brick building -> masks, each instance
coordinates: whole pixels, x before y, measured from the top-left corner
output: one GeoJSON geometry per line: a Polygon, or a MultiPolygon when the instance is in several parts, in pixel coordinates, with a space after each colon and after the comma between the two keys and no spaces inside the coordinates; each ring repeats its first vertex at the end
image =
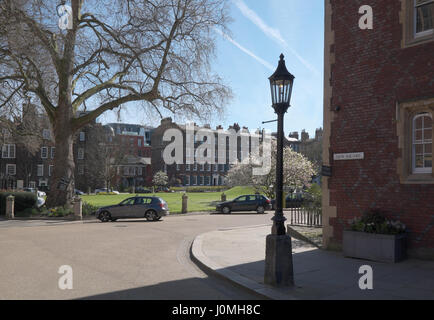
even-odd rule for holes
{"type": "MultiPolygon", "coordinates": [[[[170,185],[197,186],[217,186],[224,185],[226,180],[225,178],[230,168],[230,144],[229,138],[224,139],[224,141],[220,143],[218,137],[219,132],[224,130],[222,126],[218,126],[212,132],[215,137],[215,164],[199,164],[195,162],[192,164],[187,164],[186,158],[194,159],[193,149],[189,155],[185,151],[183,164],[165,165],[163,158],[163,151],[170,142],[163,141],[163,136],[166,130],[173,128],[180,130],[182,132],[184,141],[184,149],[186,144],[186,125],[174,123],[170,117],[162,120],[160,126],[155,129],[152,134],[152,166],[154,174],[159,171],[167,172],[170,185]],[[219,142],[226,152],[226,159],[222,159],[218,160],[218,154],[219,142]]],[[[238,136],[236,149],[231,150],[235,154],[231,155],[240,161],[241,157],[241,136],[238,136]]],[[[247,127],[241,127],[236,122],[233,126],[229,126],[228,130],[233,130],[238,133],[250,133],[247,127]]],[[[196,133],[202,129],[212,130],[209,124],[201,127],[194,124],[194,132],[196,133]]],[[[202,142],[194,140],[195,151],[202,142]]],[[[249,141],[248,152],[252,149],[249,141]]]]}
{"type": "Polygon", "coordinates": [[[109,166],[114,168],[116,171],[110,184],[121,189],[132,187],[145,186],[152,186],[151,149],[151,139],[153,128],[134,124],[115,123],[111,123],[104,126],[106,131],[106,147],[109,148],[107,156],[110,160],[109,166]]]}
{"type": "Polygon", "coordinates": [[[323,164],[332,167],[332,177],[324,177],[323,186],[324,244],[329,247],[340,247],[342,242],[342,232],[352,217],[361,216],[366,209],[377,208],[388,211],[391,217],[401,220],[407,225],[409,232],[409,255],[423,257],[434,257],[434,174],[432,168],[432,120],[434,109],[434,0],[384,0],[356,1],[325,0],[325,70],[323,164]],[[374,17],[373,29],[360,30],[358,22],[360,18],[359,9],[363,5],[372,6],[374,17]],[[357,160],[339,160],[340,154],[357,153],[357,160]]]}

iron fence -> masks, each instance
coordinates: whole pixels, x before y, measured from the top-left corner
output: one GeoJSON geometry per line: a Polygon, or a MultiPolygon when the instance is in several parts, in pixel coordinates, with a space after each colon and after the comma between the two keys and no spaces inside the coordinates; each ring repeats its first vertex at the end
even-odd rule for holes
{"type": "Polygon", "coordinates": [[[303,208],[289,208],[285,210],[285,214],[287,218],[290,225],[299,226],[322,227],[322,213],[321,209],[303,208]]]}

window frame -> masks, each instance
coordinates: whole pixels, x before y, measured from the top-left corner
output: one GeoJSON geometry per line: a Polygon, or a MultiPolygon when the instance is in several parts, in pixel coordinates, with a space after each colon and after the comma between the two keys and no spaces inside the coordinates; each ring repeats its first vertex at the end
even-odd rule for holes
{"type": "Polygon", "coordinates": [[[42,164],[38,164],[37,167],[37,177],[43,177],[44,175],[44,165],[42,164]],[[41,171],[38,170],[41,168],[41,171]]]}
{"type": "Polygon", "coordinates": [[[6,164],[6,175],[9,176],[15,176],[16,174],[16,164],[6,164]],[[9,174],[9,172],[8,168],[14,168],[14,172],[13,174],[9,174]]]}
{"type": "MultiPolygon", "coordinates": [[[[401,184],[434,184],[434,172],[432,168],[430,173],[429,171],[419,173],[413,171],[413,120],[417,115],[427,113],[431,115],[431,119],[434,119],[434,97],[421,100],[417,100],[415,99],[401,102],[397,102],[396,118],[397,132],[397,137],[399,153],[396,163],[398,176],[401,184]]],[[[432,132],[432,141],[434,141],[434,129],[432,132]]]]}
{"type": "MultiPolygon", "coordinates": [[[[403,30],[402,48],[410,47],[428,42],[434,41],[434,28],[423,32],[418,33],[416,32],[417,22],[416,0],[401,0],[402,4],[401,13],[401,22],[403,30]]],[[[433,9],[433,20],[434,18],[434,7],[433,9]]],[[[432,1],[428,0],[426,1],[432,1]]]]}
{"type": "Polygon", "coordinates": [[[48,147],[41,147],[41,159],[48,159],[48,147]],[[45,151],[45,157],[43,156],[44,154],[44,149],[45,151]]]}
{"type": "MultiPolygon", "coordinates": [[[[416,135],[415,122],[416,122],[418,118],[420,118],[428,116],[431,118],[431,130],[433,129],[432,120],[432,114],[430,113],[421,113],[414,115],[412,118],[411,130],[412,150],[411,160],[412,164],[412,173],[415,174],[427,174],[432,173],[433,168],[431,167],[416,168],[416,145],[422,145],[424,149],[426,144],[430,144],[429,143],[425,143],[425,139],[424,134],[421,143],[417,143],[415,135],[416,135]]],[[[432,136],[431,134],[431,139],[428,140],[428,142],[431,142],[431,149],[432,147],[432,142],[433,144],[432,136]]],[[[426,130],[425,126],[423,124],[422,129],[422,133],[426,130]]],[[[431,159],[432,157],[432,149],[431,151],[431,159]]],[[[425,156],[425,152],[423,152],[424,157],[425,156]]]]}
{"type": "MultiPolygon", "coordinates": [[[[434,0],[426,0],[422,3],[421,4],[417,4],[417,0],[413,0],[413,10],[412,14],[413,18],[413,35],[415,39],[424,37],[429,36],[434,34],[434,27],[431,29],[425,30],[421,32],[417,33],[417,8],[428,4],[432,4],[433,6],[432,11],[433,19],[434,21],[434,0]]],[[[433,20],[433,24],[434,26],[434,22],[433,20]]]]}
{"type": "Polygon", "coordinates": [[[5,159],[15,159],[16,157],[16,145],[14,144],[4,144],[2,147],[2,158],[5,159]],[[13,149],[13,157],[11,154],[11,149],[13,149]],[[5,155],[6,152],[6,157],[5,155]]]}
{"type": "Polygon", "coordinates": [[[84,148],[78,148],[77,153],[77,159],[80,160],[84,160],[84,152],[85,154],[84,148]]]}

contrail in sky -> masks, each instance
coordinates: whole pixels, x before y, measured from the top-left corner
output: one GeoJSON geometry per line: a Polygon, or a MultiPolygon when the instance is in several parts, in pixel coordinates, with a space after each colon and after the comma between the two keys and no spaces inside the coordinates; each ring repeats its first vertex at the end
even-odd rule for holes
{"type": "Polygon", "coordinates": [[[267,68],[272,71],[274,71],[275,68],[269,63],[263,59],[259,57],[249,50],[244,47],[234,40],[228,35],[219,29],[215,28],[215,31],[221,35],[223,37],[241,50],[245,53],[250,56],[257,61],[263,65],[267,68]]]}
{"type": "Polygon", "coordinates": [[[320,74],[316,68],[301,56],[292,48],[291,48],[287,42],[282,36],[279,30],[271,27],[264,22],[256,13],[245,4],[243,0],[232,0],[234,4],[238,7],[242,14],[263,31],[265,35],[275,41],[285,49],[289,50],[303,65],[311,71],[320,76],[320,74]]]}

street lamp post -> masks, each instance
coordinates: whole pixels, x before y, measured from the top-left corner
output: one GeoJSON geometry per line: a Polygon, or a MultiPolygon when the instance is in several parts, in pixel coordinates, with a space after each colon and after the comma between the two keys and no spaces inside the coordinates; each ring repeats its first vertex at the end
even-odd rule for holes
{"type": "Polygon", "coordinates": [[[294,76],[287,70],[284,59],[284,55],[282,54],[277,68],[274,74],[269,78],[272,98],[272,105],[278,117],[278,127],[276,169],[276,207],[273,219],[273,225],[271,234],[267,236],[266,243],[266,254],[264,283],[275,286],[292,286],[294,283],[293,275],[292,254],[291,237],[285,233],[285,223],[286,219],[283,214],[282,202],[283,186],[283,162],[284,116],[290,106],[290,102],[294,80],[294,76]]]}

